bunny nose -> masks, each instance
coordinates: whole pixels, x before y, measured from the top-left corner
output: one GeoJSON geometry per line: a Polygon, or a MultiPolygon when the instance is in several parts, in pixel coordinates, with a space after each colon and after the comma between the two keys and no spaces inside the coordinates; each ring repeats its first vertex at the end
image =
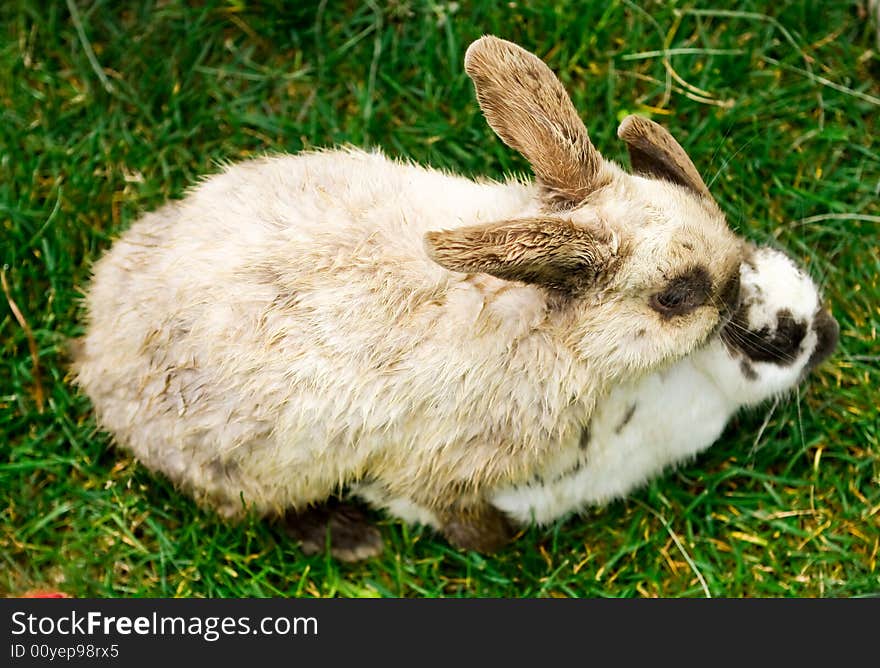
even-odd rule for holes
{"type": "Polygon", "coordinates": [[[813,369],[830,356],[837,344],[839,339],[839,326],[837,322],[829,312],[824,309],[820,309],[813,321],[813,329],[817,335],[817,341],[816,346],[807,364],[807,369],[813,369]]]}

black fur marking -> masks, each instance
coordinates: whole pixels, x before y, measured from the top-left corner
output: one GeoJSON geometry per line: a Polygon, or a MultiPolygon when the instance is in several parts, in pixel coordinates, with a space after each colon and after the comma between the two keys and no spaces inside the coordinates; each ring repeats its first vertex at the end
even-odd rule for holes
{"type": "Polygon", "coordinates": [[[729,348],[743,353],[752,362],[767,362],[782,366],[790,366],[796,359],[808,327],[804,321],[796,320],[788,309],[780,309],[776,314],[777,322],[773,330],[767,327],[756,330],[748,330],[747,308],[740,308],[726,327],[721,332],[722,339],[729,348]]]}
{"type": "Polygon", "coordinates": [[[575,474],[581,470],[585,463],[582,459],[578,459],[574,465],[570,468],[566,475],[558,476],[559,479],[566,477],[567,475],[571,475],[575,474]]]}
{"type": "Polygon", "coordinates": [[[743,358],[740,363],[740,369],[743,375],[746,379],[750,381],[754,381],[758,379],[758,375],[753,366],[747,359],[743,358]]]}
{"type": "Polygon", "coordinates": [[[759,286],[751,286],[752,293],[743,303],[743,305],[748,307],[755,306],[759,307],[764,305],[766,300],[763,289],[759,286]]]}
{"type": "Polygon", "coordinates": [[[687,272],[672,279],[662,291],[652,296],[649,303],[652,308],[665,318],[689,313],[706,302],[711,295],[712,283],[709,272],[703,266],[698,266],[687,272]]]}
{"type": "Polygon", "coordinates": [[[813,369],[830,356],[839,341],[839,325],[830,313],[822,308],[817,314],[813,322],[813,329],[817,335],[817,344],[807,364],[807,369],[813,369]]]}
{"type": "Polygon", "coordinates": [[[579,440],[579,447],[582,452],[587,450],[589,446],[591,438],[591,423],[584,426],[581,432],[579,440]]]}
{"type": "Polygon", "coordinates": [[[636,404],[631,404],[624,415],[621,421],[615,429],[615,434],[620,434],[622,431],[628,424],[631,420],[636,410],[636,404]]]}
{"type": "MultiPolygon", "coordinates": [[[[564,479],[569,478],[579,472],[586,463],[586,457],[580,457],[570,467],[555,475],[550,480],[550,484],[555,484],[564,479]]],[[[545,486],[548,482],[542,478],[540,486],[545,486]]]]}
{"type": "Polygon", "coordinates": [[[740,300],[740,276],[737,270],[727,281],[722,288],[719,294],[719,299],[725,308],[725,315],[728,315],[736,311],[740,300]]]}

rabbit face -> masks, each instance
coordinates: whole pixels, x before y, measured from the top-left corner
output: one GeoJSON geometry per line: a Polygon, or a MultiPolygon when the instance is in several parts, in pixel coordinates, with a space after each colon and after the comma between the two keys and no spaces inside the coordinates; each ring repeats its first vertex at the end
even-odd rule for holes
{"type": "Polygon", "coordinates": [[[598,153],[561,83],[539,58],[513,44],[493,37],[485,37],[472,44],[465,57],[465,69],[473,81],[486,120],[503,141],[529,159],[537,179],[535,206],[516,218],[426,234],[426,253],[437,263],[452,271],[487,273],[503,279],[535,284],[546,290],[559,318],[571,332],[571,343],[581,357],[606,366],[611,376],[647,369],[690,352],[713,332],[735,304],[743,243],[728,229],[724,217],[687,154],[668,132],[648,119],[632,116],[622,122],[617,132],[627,145],[634,173],[630,175],[598,153]]]}
{"type": "Polygon", "coordinates": [[[587,358],[600,357],[622,372],[657,364],[695,349],[731,316],[737,305],[739,293],[739,267],[743,244],[728,229],[723,216],[711,200],[695,197],[686,189],[665,181],[620,173],[616,178],[619,185],[599,194],[583,215],[603,218],[620,241],[614,272],[585,299],[577,311],[580,353],[587,358]]]}

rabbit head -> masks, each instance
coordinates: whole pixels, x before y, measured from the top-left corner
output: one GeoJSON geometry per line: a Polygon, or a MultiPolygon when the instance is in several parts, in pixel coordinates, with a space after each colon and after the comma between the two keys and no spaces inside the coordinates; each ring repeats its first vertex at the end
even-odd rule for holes
{"type": "Polygon", "coordinates": [[[426,234],[428,256],[445,268],[460,272],[484,272],[502,279],[533,284],[545,290],[568,323],[572,347],[583,357],[602,361],[615,371],[645,370],[690,352],[710,335],[736,306],[742,243],[729,229],[724,217],[687,154],[667,131],[645,118],[629,116],[617,132],[627,145],[635,174],[630,174],[599,155],[562,84],[538,57],[511,43],[488,35],[473,43],[465,55],[465,68],[474,83],[483,115],[499,137],[529,160],[536,177],[535,197],[520,217],[426,234]]]}
{"type": "Polygon", "coordinates": [[[793,388],[814,368],[831,355],[838,342],[839,326],[831,314],[823,308],[819,290],[811,278],[784,253],[768,247],[749,249],[741,268],[740,304],[730,321],[721,329],[716,347],[725,349],[712,356],[711,372],[719,380],[718,384],[745,405],[754,404],[793,388]]]}

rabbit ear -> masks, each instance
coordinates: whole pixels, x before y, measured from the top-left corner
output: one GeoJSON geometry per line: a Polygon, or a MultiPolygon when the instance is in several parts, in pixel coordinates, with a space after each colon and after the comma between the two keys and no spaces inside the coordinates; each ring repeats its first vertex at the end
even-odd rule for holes
{"type": "Polygon", "coordinates": [[[589,230],[565,220],[538,217],[495,222],[450,230],[429,232],[425,238],[426,248],[431,259],[449,270],[467,273],[487,273],[499,278],[536,284],[557,290],[578,291],[587,287],[609,269],[618,249],[616,238],[606,230],[589,230]]]}
{"type": "Polygon", "coordinates": [[[646,118],[630,114],[623,120],[618,129],[618,137],[626,142],[633,171],[638,174],[666,180],[686,187],[698,194],[711,199],[709,191],[693,163],[683,148],[665,128],[646,118]]]}
{"type": "Polygon", "coordinates": [[[531,164],[535,174],[545,191],[547,202],[558,209],[571,208],[582,202],[591,192],[604,183],[602,176],[602,157],[590,142],[587,130],[579,117],[562,85],[546,64],[537,57],[513,43],[490,36],[485,36],[470,45],[465,56],[465,70],[474,83],[479,103],[489,125],[506,144],[521,153],[531,164]]]}

